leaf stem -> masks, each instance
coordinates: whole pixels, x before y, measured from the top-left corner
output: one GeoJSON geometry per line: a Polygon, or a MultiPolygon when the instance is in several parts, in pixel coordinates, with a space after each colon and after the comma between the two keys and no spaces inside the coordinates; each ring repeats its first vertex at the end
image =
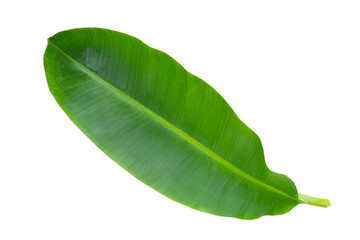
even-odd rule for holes
{"type": "Polygon", "coordinates": [[[298,195],[300,200],[304,201],[305,204],[321,207],[328,208],[326,207],[331,206],[331,202],[327,199],[318,198],[309,196],[307,195],[301,194],[299,193],[298,195]]]}

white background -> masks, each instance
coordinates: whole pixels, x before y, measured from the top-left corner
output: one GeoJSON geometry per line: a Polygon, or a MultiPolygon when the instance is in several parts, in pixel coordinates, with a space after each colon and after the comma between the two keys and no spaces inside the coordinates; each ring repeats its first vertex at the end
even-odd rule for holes
{"type": "Polygon", "coordinates": [[[71,240],[88,239],[338,239],[359,239],[359,204],[360,90],[360,1],[202,1],[64,1],[5,1],[0,4],[0,59],[1,63],[0,108],[0,240],[52,239],[71,240]],[[48,38],[59,31],[79,27],[102,27],[130,34],[171,55],[189,71],[208,82],[228,101],[240,118],[260,136],[264,146],[267,163],[272,170],[286,174],[294,181],[300,193],[331,199],[333,206],[326,209],[304,205],[298,206],[286,215],[271,217],[267,216],[251,221],[216,216],[194,210],[168,199],[137,180],[107,157],[81,133],[62,111],[48,91],[42,60],[48,38]]]}

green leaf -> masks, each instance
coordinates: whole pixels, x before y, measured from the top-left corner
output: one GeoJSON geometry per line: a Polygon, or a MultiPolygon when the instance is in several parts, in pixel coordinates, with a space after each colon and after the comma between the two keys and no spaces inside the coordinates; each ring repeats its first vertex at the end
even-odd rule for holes
{"type": "Polygon", "coordinates": [[[265,163],[263,150],[259,137],[239,119],[223,98],[210,86],[202,80],[188,72],[170,56],[145,44],[132,36],[110,30],[94,28],[85,28],[63,31],[48,39],[48,44],[44,57],[44,65],[49,88],[57,102],[69,117],[103,152],[138,179],[169,198],[198,210],[218,215],[247,219],[254,219],[264,215],[276,215],[288,212],[295,206],[306,201],[323,206],[329,205],[329,201],[320,201],[316,198],[300,200],[295,184],[287,177],[269,170],[265,163]]]}

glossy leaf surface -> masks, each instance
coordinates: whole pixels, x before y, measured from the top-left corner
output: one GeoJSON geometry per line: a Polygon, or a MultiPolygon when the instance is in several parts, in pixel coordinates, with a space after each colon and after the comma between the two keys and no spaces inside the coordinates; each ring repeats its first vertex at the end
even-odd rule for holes
{"type": "Polygon", "coordinates": [[[247,219],[254,219],[264,215],[274,215],[286,213],[299,203],[304,203],[299,198],[295,185],[287,176],[272,172],[265,164],[263,149],[259,137],[241,121],[222,97],[211,86],[187,71],[171,57],[164,53],[148,46],[134,37],[110,30],[94,28],[84,28],[61,32],[48,39],[48,44],[44,57],[44,63],[49,89],[61,107],[70,118],[103,152],[138,179],[171,199],[198,210],[218,215],[247,219]]]}

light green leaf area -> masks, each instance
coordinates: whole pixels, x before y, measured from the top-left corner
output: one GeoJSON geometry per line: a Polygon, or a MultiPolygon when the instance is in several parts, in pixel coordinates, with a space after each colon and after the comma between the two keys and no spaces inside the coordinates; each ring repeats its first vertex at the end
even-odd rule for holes
{"type": "MultiPolygon", "coordinates": [[[[210,86],[199,78],[188,72],[170,56],[145,44],[132,36],[110,30],[94,28],[85,28],[63,31],[48,39],[48,44],[44,57],[44,63],[49,89],[60,106],[74,123],[107,155],[139,180],[171,199],[195,209],[217,215],[248,219],[254,219],[264,215],[276,215],[285,213],[304,201],[299,199],[295,185],[287,176],[273,172],[265,164],[263,149],[259,137],[241,121],[222,97],[210,86]]],[[[326,201],[318,204],[328,205],[326,201]]],[[[317,203],[315,198],[309,201],[317,203]]]]}

